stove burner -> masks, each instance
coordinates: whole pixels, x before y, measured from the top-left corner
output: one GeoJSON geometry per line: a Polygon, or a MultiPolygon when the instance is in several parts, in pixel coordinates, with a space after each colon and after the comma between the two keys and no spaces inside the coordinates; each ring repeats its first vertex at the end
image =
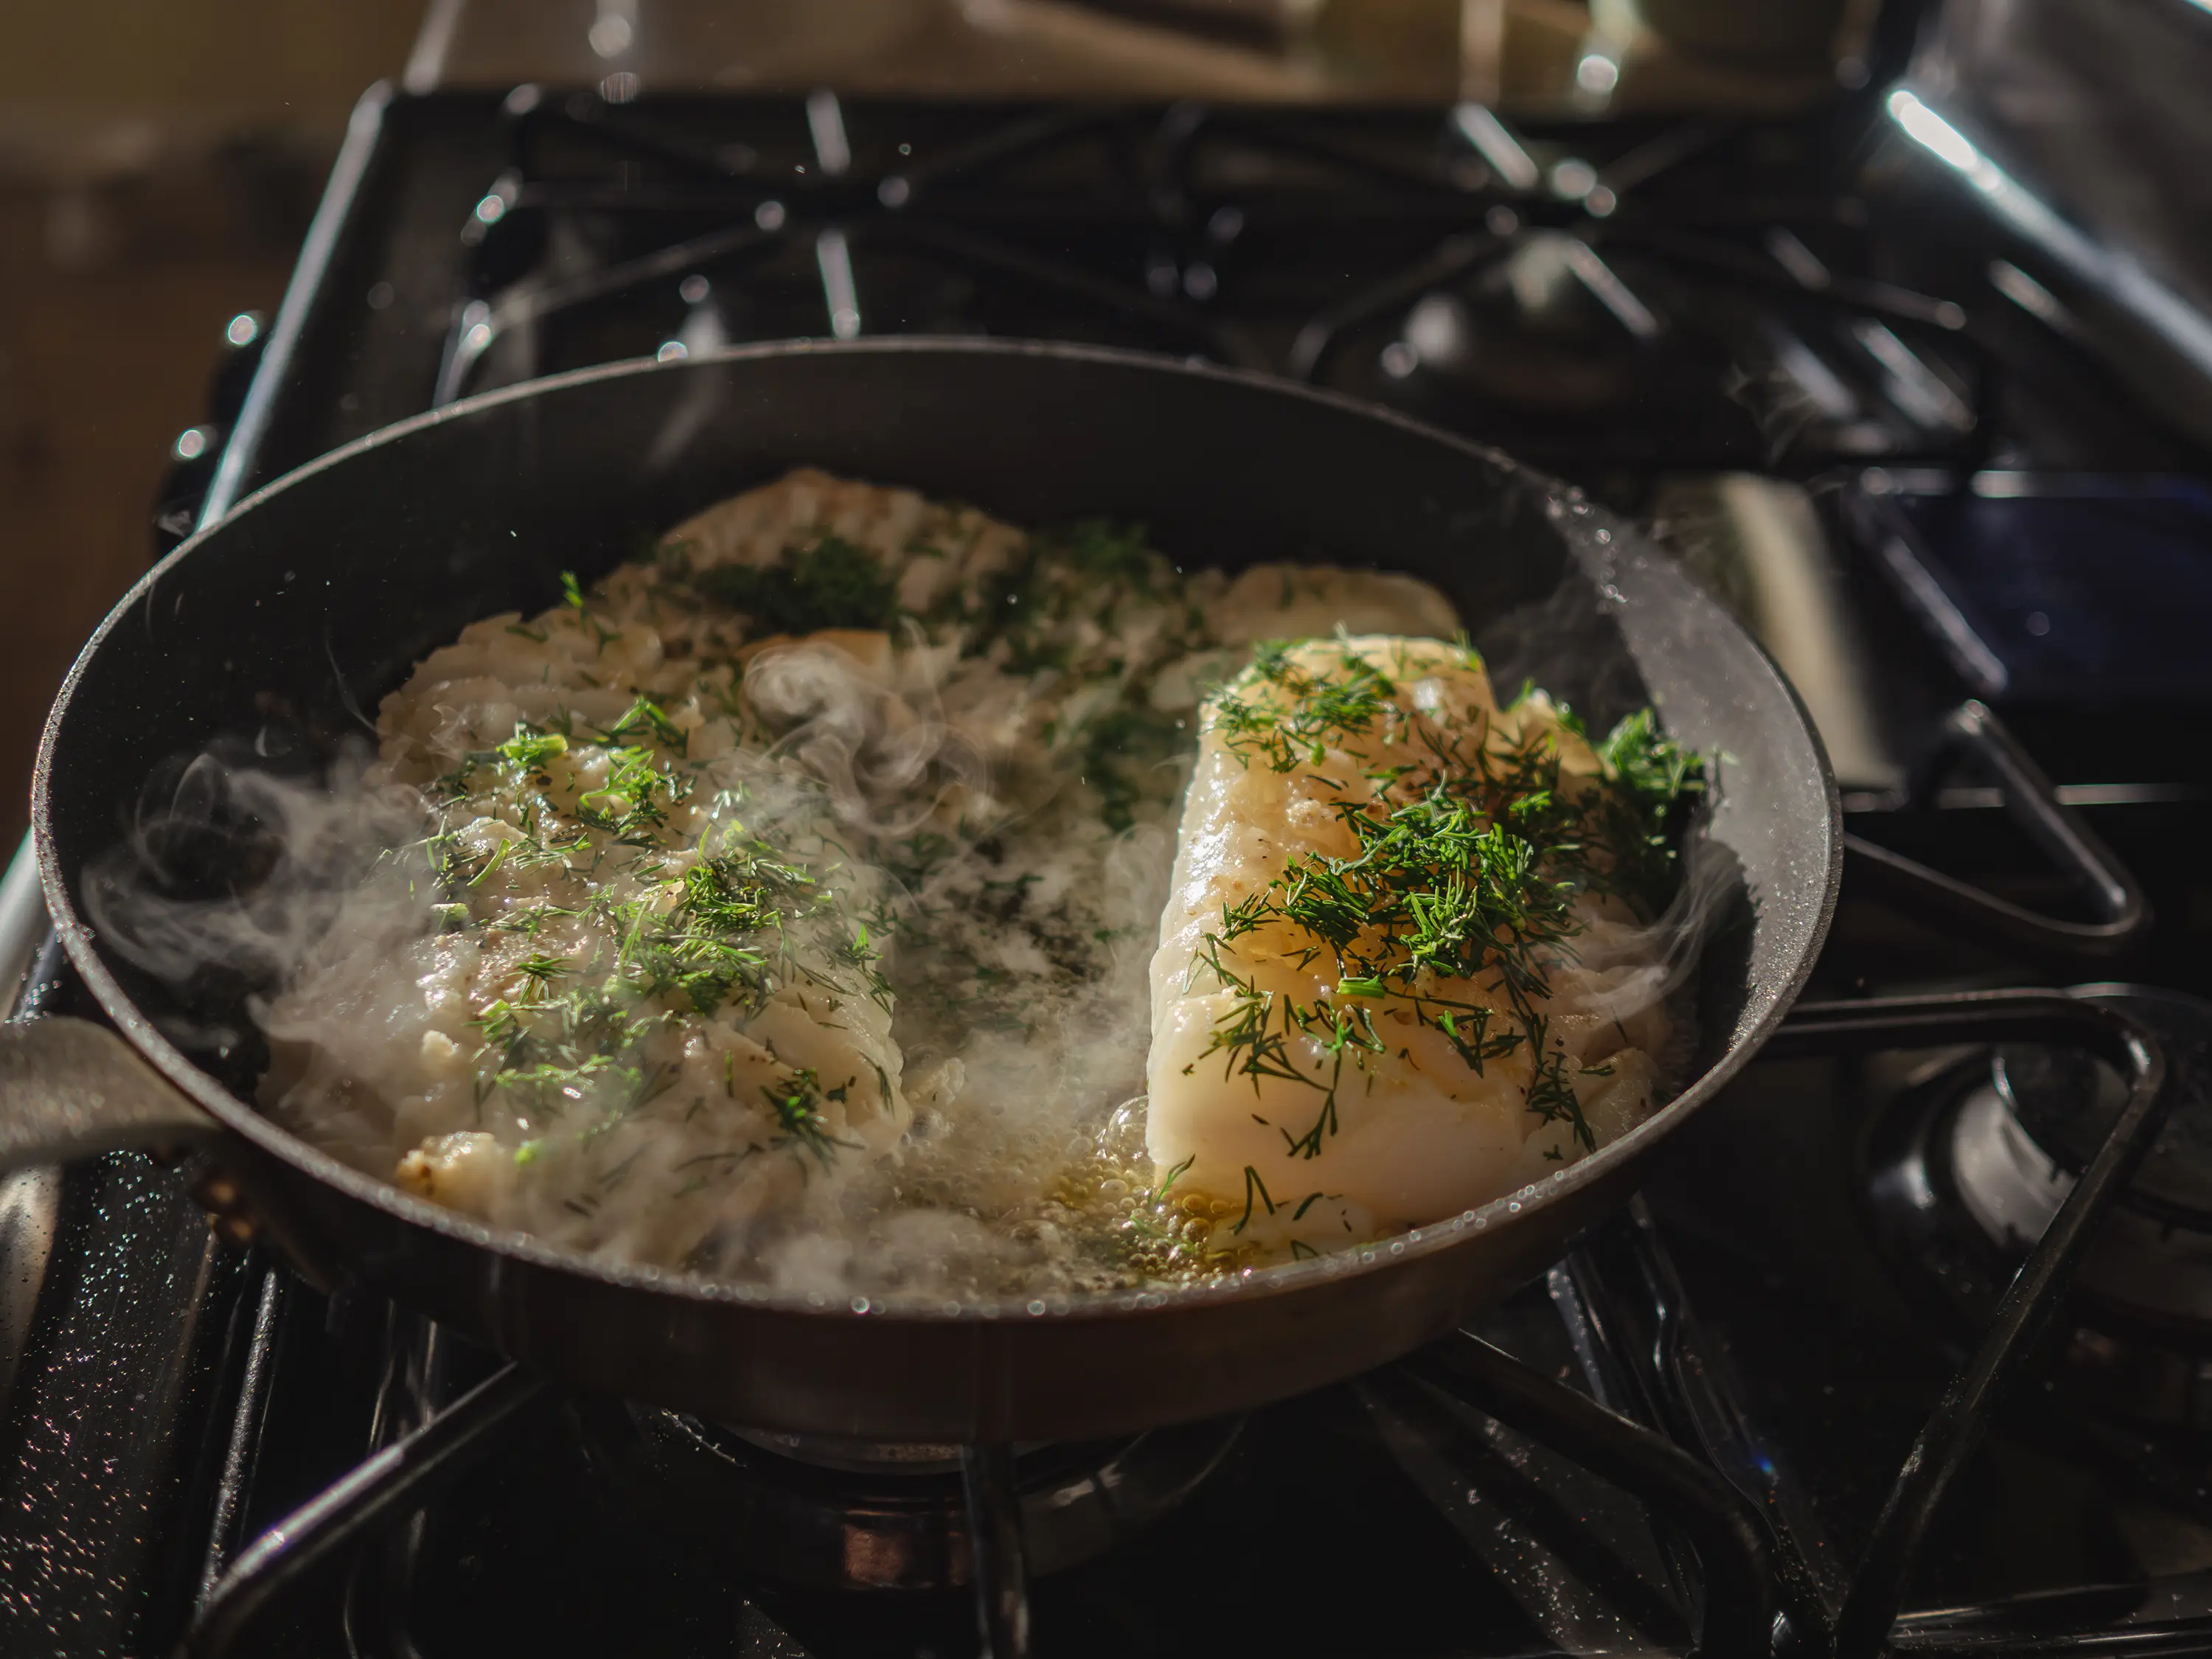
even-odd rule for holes
{"type": "MultiPolygon", "coordinates": [[[[2155,1030],[2166,1054],[2174,1103],[2124,1201],[2134,1212],[2177,1229],[2212,1235],[2212,1003],[2184,994],[2153,988],[2109,987],[2093,992],[2090,999],[2123,1007],[2155,1030]]],[[[2066,1050],[2017,1048],[1998,1054],[1994,1078],[2027,1136],[2069,1179],[2106,1136],[2127,1091],[2117,1073],[2087,1055],[2066,1050]]]]}
{"type": "MultiPolygon", "coordinates": [[[[1956,1073],[1900,1101],[1876,1137],[1871,1191],[1875,1232],[1893,1261],[1977,1328],[2072,1188],[2075,1174],[2125,1100],[2126,1088],[2114,1071],[2079,1051],[2019,1047],[1999,1051],[1983,1071],[1956,1073]]],[[[2076,1326],[2059,1361],[2063,1380],[2091,1400],[2136,1421],[2212,1430],[2212,1003],[2172,992],[2114,987],[2091,994],[2126,1007],[2156,1030],[2166,1046],[2176,1100],[2134,1184],[2101,1227],[2076,1278],[2071,1299],[2076,1326]]]]}
{"type": "MultiPolygon", "coordinates": [[[[891,1445],[720,1427],[685,1414],[622,1402],[580,1407],[591,1454],[637,1522],[659,1529],[678,1547],[713,1555],[709,1567],[805,1590],[938,1590],[969,1583],[972,1550],[957,1446],[891,1445]]],[[[1101,1555],[1183,1501],[1213,1472],[1238,1438],[1240,1418],[1159,1429],[1118,1441],[1018,1447],[1014,1470],[1030,1574],[1053,1573],[1101,1555]]]]}

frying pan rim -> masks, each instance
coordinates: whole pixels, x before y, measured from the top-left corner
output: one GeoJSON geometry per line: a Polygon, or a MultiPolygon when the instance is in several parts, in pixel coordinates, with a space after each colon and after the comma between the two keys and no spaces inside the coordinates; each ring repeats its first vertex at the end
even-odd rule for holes
{"type": "Polygon", "coordinates": [[[909,336],[850,341],[790,340],[745,345],[677,360],[629,359],[521,382],[410,416],[316,457],[256,489],[151,567],[102,619],[65,675],[42,732],[33,778],[32,817],[40,884],[63,950],[131,1047],[226,1130],[311,1179],[407,1224],[530,1266],[594,1280],[612,1289],[820,1319],[892,1318],[938,1323],[988,1323],[1037,1316],[1060,1322],[1115,1318],[1287,1295],[1450,1248],[1465,1236],[1522,1222],[1633,1159],[1697,1109],[1746,1066],[1785,1015],[1810,974],[1832,919],[1842,874],[1842,828],[1839,790],[1819,732],[1797,693],[1759,642],[1636,532],[1559,481],[1536,471],[1500,450],[1333,391],[1171,355],[1046,341],[909,336]],[[732,362],[817,356],[855,356],[933,354],[1042,357],[1215,381],[1318,405],[1455,449],[1576,501],[1623,551],[1650,553],[1647,574],[1680,584],[1692,607],[1739,635],[1793,713],[1814,755],[1827,811],[1820,846],[1826,866],[1809,938],[1760,1020],[1659,1111],[1611,1144],[1535,1184],[1505,1194],[1479,1208],[1348,1251],[1259,1269],[1225,1281],[1171,1290],[952,1302],[894,1296],[832,1304],[818,1293],[779,1291],[650,1267],[605,1261],[549,1246],[528,1232],[493,1229],[356,1170],[286,1130],[196,1066],[154,1025],[107,969],[70,894],[52,827],[52,769],[64,723],[84,677],[111,635],[171,571],[231,523],[270,499],[356,457],[486,410],[605,380],[710,371],[732,362]]]}

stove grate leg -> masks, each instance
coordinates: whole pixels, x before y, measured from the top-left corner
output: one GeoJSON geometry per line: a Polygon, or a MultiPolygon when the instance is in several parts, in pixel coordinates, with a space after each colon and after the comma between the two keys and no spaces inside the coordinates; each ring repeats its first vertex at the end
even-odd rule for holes
{"type": "Polygon", "coordinates": [[[984,1659],[1028,1659],[1031,1650],[1028,1574],[1012,1445],[994,1441],[963,1446],[962,1464],[969,1526],[972,1580],[976,1598],[984,1659]]]}
{"type": "Polygon", "coordinates": [[[435,1417],[382,1450],[270,1528],[241,1553],[201,1607],[181,1644],[181,1659],[210,1659],[233,1652],[266,1608],[285,1591],[342,1549],[413,1513],[436,1488],[482,1458],[546,1391],[539,1381],[510,1364],[435,1417]]]}

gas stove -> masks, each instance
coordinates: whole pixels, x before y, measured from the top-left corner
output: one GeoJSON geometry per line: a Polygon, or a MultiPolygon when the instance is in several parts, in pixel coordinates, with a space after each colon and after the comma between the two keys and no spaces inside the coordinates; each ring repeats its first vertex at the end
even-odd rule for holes
{"type": "MultiPolygon", "coordinates": [[[[0,1609],[11,1651],[295,1655],[855,1655],[1352,1654],[2195,1650],[2212,1648],[2211,905],[2203,671],[2141,619],[2183,615],[2212,563],[2212,455],[2130,393],[2017,240],[1975,215],[1877,88],[1790,124],[1653,121],[1513,129],[1489,111],[1050,106],[645,95],[615,75],[597,88],[366,98],[279,314],[234,325],[238,348],[156,510],[157,550],[295,465],[386,423],[477,392],[621,357],[688,356],[758,338],[906,332],[1044,336],[1172,352],[1326,385],[1504,446],[1649,523],[1775,651],[1823,728],[1845,789],[1855,867],[1811,996],[1950,994],[2118,973],[2160,989],[2106,990],[2164,1035],[2179,1103],[2075,1273],[2014,1274],[2076,1181],[2094,1182],[2127,1091],[2070,1048],[1875,1023],[1842,1054],[1764,1060],[1686,1129],[1629,1210],[1463,1334],[1397,1367],[1234,1419],[991,1456],[787,1437],[544,1389],[372,1296],[319,1293],[206,1224],[176,1173],[130,1154],[0,1183],[0,1609]],[[1893,1523],[1901,1467],[1990,1329],[2015,1339],[1972,1406],[1987,1429],[1908,1537],[1893,1523]]],[[[89,1009],[50,944],[30,970],[17,1017],[89,1009]]]]}

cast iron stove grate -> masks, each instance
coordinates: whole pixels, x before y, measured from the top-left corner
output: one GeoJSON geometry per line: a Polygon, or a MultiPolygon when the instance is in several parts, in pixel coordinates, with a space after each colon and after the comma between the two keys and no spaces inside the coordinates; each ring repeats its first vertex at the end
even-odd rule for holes
{"type": "Polygon", "coordinates": [[[1042,336],[1182,353],[1315,381],[1492,438],[1555,468],[1820,465],[1875,456],[1971,459],[1981,442],[1982,356],[1961,306],[1874,276],[1863,206],[1796,189],[1803,158],[1761,167],[1747,134],[1707,121],[1581,135],[1585,143],[1525,141],[1475,106],[1449,115],[1283,114],[1205,107],[946,110],[847,103],[830,94],[735,110],[725,139],[711,115],[521,88],[505,101],[511,156],[471,210],[469,295],[457,310],[437,378],[437,401],[584,363],[805,334],[944,333],[1042,336]]]}

